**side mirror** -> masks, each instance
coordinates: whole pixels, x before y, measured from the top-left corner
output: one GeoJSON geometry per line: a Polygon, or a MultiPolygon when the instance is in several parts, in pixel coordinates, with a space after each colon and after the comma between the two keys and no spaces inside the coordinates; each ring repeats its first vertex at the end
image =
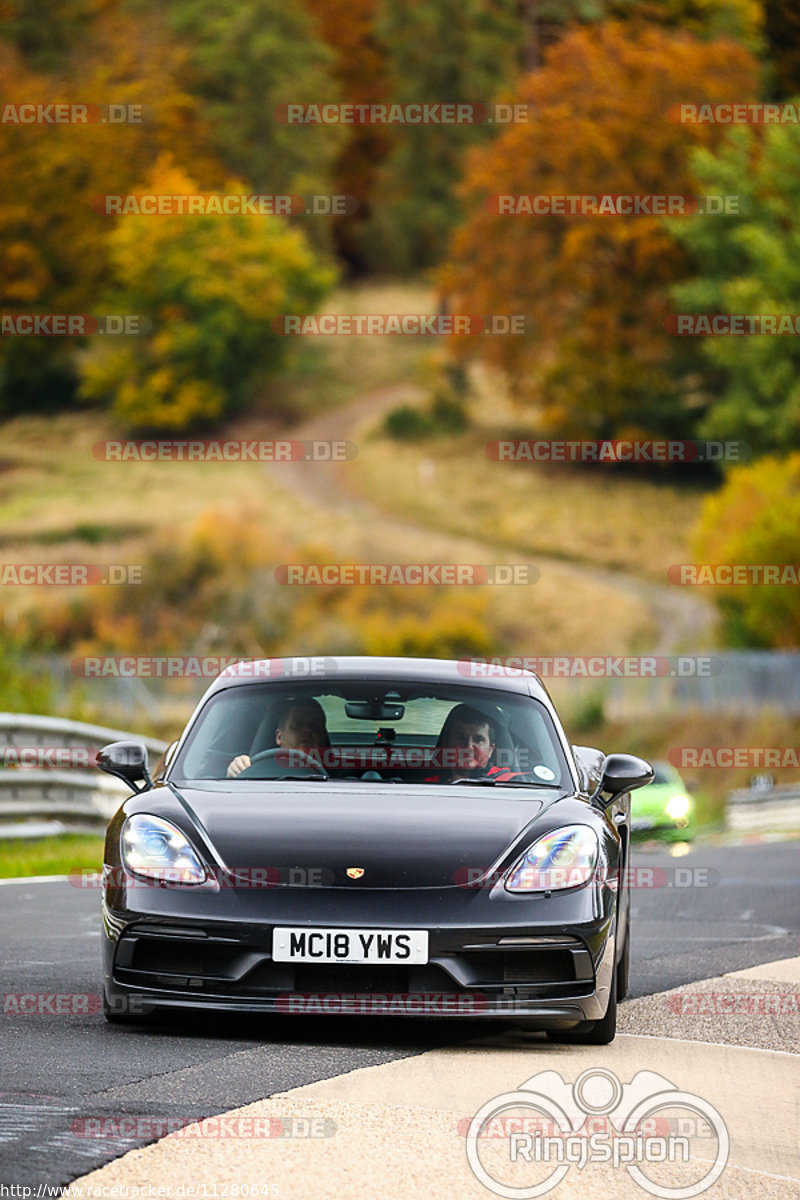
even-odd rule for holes
{"type": "Polygon", "coordinates": [[[610,754],[604,760],[600,790],[613,796],[645,786],[654,780],[654,769],[648,762],[636,756],[625,754],[610,754]]]}
{"type": "Polygon", "coordinates": [[[122,780],[138,793],[146,789],[137,785],[143,782],[148,787],[153,787],[153,782],[148,769],[148,755],[146,747],[141,743],[130,741],[120,741],[109,744],[100,750],[97,757],[97,766],[105,772],[122,780]]]}

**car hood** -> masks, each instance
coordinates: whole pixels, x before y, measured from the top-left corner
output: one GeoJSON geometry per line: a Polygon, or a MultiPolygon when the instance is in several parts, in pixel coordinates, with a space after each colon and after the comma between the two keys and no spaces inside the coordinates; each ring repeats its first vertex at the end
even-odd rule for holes
{"type": "Polygon", "coordinates": [[[448,887],[466,883],[499,861],[505,852],[529,845],[528,828],[551,803],[567,794],[557,789],[512,789],[460,786],[345,785],[337,783],[278,782],[251,788],[210,782],[197,786],[175,788],[186,814],[204,841],[210,843],[224,868],[239,874],[268,870],[270,879],[312,885],[370,888],[448,887]],[[348,867],[364,869],[357,883],[347,876],[348,867]]]}

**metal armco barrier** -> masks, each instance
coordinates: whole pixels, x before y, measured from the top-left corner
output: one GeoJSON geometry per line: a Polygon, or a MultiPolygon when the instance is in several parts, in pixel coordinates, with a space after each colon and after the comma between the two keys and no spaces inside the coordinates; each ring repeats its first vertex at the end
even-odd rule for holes
{"type": "Polygon", "coordinates": [[[733,790],[728,798],[726,812],[726,825],[729,830],[753,832],[800,830],[800,782],[766,787],[733,790]]]}
{"type": "Polygon", "coordinates": [[[151,768],[167,746],[163,741],[123,731],[61,718],[26,714],[0,713],[0,837],[26,834],[26,822],[35,822],[37,831],[47,832],[55,819],[66,830],[91,828],[100,831],[119,805],[131,791],[124,783],[102,773],[95,767],[76,766],[67,769],[24,765],[24,759],[16,751],[67,749],[93,751],[113,741],[132,740],[142,742],[148,748],[151,768]]]}

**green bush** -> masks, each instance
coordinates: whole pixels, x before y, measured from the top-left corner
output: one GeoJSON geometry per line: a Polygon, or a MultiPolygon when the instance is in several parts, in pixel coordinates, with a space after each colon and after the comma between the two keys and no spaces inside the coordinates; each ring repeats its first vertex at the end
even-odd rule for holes
{"type": "Polygon", "coordinates": [[[401,405],[390,411],[383,422],[383,430],[386,435],[398,441],[419,441],[439,435],[450,435],[460,433],[469,423],[468,411],[463,400],[442,390],[438,390],[429,404],[422,409],[411,405],[401,405]]]}

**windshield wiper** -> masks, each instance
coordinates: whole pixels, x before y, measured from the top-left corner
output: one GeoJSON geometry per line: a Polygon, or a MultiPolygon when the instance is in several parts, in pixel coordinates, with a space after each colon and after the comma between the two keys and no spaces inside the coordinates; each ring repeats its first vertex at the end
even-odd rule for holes
{"type": "Polygon", "coordinates": [[[251,781],[268,782],[292,781],[309,782],[330,782],[331,776],[313,775],[291,775],[260,777],[250,777],[251,781]]]}
{"type": "Polygon", "coordinates": [[[561,790],[561,785],[556,783],[549,783],[534,781],[510,780],[497,780],[490,778],[483,778],[471,779],[462,777],[451,781],[449,786],[468,784],[474,786],[508,787],[527,788],[555,788],[561,790]]]}

